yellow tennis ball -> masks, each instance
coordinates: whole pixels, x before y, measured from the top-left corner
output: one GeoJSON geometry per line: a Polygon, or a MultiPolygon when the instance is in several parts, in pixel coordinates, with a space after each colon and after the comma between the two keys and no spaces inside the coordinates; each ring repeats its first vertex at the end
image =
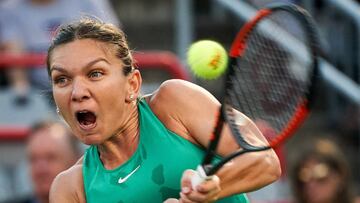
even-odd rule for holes
{"type": "Polygon", "coordinates": [[[211,79],[215,79],[222,75],[225,71],[227,67],[228,60],[227,53],[223,46],[217,42],[210,40],[201,40],[192,44],[189,48],[187,54],[187,60],[191,70],[197,77],[210,80],[211,79]]]}

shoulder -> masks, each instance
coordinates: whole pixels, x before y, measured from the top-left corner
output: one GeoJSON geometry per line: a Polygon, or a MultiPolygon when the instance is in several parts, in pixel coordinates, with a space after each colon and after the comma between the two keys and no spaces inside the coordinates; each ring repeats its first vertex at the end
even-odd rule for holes
{"type": "Polygon", "coordinates": [[[184,80],[176,79],[172,79],[166,81],[161,84],[157,91],[154,92],[150,97],[149,102],[151,106],[155,106],[160,104],[161,106],[166,105],[186,105],[186,104],[190,106],[190,104],[199,102],[205,100],[211,101],[216,103],[217,101],[214,96],[210,94],[207,90],[193,83],[184,80]]]}
{"type": "Polygon", "coordinates": [[[197,144],[203,144],[199,139],[199,135],[202,134],[207,133],[209,123],[212,127],[213,118],[220,104],[213,95],[203,88],[197,85],[187,81],[175,79],[168,80],[161,84],[157,91],[147,97],[147,102],[154,113],[163,123],[168,129],[185,138],[197,144]]]}
{"type": "Polygon", "coordinates": [[[176,79],[172,79],[166,81],[162,83],[158,89],[151,95],[147,99],[149,105],[154,112],[156,114],[161,116],[163,114],[181,119],[182,118],[188,116],[189,113],[194,113],[198,110],[206,109],[208,107],[216,105],[219,103],[214,96],[210,94],[207,90],[193,83],[183,80],[176,79]]]}
{"type": "Polygon", "coordinates": [[[78,163],[66,170],[57,175],[52,184],[50,191],[50,202],[54,203],[59,202],[85,202],[85,198],[83,186],[82,168],[82,164],[78,163]]]}

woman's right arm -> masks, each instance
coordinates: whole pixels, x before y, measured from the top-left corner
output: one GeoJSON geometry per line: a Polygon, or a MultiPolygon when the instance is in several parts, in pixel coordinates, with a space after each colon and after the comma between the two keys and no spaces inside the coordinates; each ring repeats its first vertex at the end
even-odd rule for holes
{"type": "Polygon", "coordinates": [[[65,171],[64,171],[57,175],[52,184],[50,191],[49,200],[50,198],[50,203],[61,203],[65,202],[70,203],[84,203],[86,202],[85,197],[83,186],[82,169],[82,165],[74,165],[74,166],[65,171]]]}

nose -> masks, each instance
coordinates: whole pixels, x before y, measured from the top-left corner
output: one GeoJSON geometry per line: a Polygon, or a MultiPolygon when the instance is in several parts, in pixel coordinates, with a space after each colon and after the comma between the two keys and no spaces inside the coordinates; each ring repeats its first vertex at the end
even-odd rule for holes
{"type": "Polygon", "coordinates": [[[90,98],[90,93],[88,88],[85,82],[78,79],[73,81],[73,87],[71,96],[71,100],[75,102],[80,102],[86,100],[90,98]]]}

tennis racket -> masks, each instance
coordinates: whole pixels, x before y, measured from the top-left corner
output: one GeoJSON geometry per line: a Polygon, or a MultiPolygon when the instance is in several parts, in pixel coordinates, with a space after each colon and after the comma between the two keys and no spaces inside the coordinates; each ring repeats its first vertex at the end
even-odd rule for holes
{"type": "Polygon", "coordinates": [[[229,54],[230,60],[225,77],[224,90],[221,105],[212,136],[202,163],[197,168],[198,174],[191,180],[194,188],[215,173],[226,163],[236,157],[245,153],[261,151],[277,147],[294,134],[310,112],[318,73],[318,63],[317,58],[318,52],[317,41],[317,34],[313,20],[305,10],[293,4],[277,4],[259,10],[254,18],[247,22],[238,33],[233,43],[229,54]],[[214,162],[217,146],[219,142],[224,123],[229,125],[232,135],[239,146],[238,150],[218,161],[214,162]],[[260,138],[246,136],[246,121],[244,114],[251,119],[262,133],[260,138]],[[265,141],[253,142],[257,139],[265,141]]]}

